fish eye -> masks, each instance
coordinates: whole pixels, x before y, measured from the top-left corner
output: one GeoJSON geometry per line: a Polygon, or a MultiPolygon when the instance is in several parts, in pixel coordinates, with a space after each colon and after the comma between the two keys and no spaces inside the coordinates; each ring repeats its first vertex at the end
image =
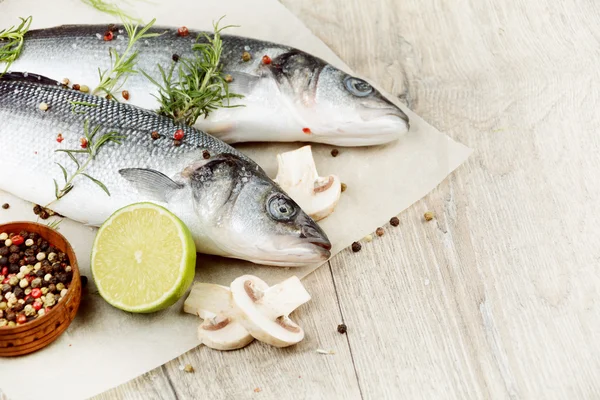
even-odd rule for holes
{"type": "Polygon", "coordinates": [[[368,83],[363,80],[353,77],[347,76],[344,81],[345,86],[348,91],[354,95],[358,97],[364,97],[370,95],[373,91],[373,87],[368,83]]]}
{"type": "Polygon", "coordinates": [[[297,213],[297,208],[291,201],[279,194],[276,194],[269,199],[268,204],[268,211],[271,217],[277,221],[288,221],[292,219],[297,213]]]}

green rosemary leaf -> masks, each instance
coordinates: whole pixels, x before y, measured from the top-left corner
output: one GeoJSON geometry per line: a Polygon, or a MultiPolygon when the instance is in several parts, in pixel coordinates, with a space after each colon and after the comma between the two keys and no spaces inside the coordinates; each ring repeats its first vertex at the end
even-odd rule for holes
{"type": "Polygon", "coordinates": [[[59,198],[59,189],[58,184],[56,180],[57,179],[53,179],[55,188],[55,197],[58,198],[59,198]]]}
{"type": "Polygon", "coordinates": [[[67,153],[72,160],[76,165],[78,169],[80,168],[80,164],[76,158],[74,157],[72,153],[67,151],[67,153]]]}
{"type": "Polygon", "coordinates": [[[203,35],[207,43],[197,43],[193,45],[194,55],[190,58],[181,57],[177,64],[178,80],[173,80],[173,74],[175,70],[175,63],[171,64],[168,75],[160,64],[158,67],[164,84],[159,83],[143,71],[141,73],[159,88],[158,96],[154,95],[160,103],[159,114],[169,117],[178,123],[183,123],[187,125],[193,125],[200,116],[208,117],[211,112],[221,107],[226,108],[239,107],[244,105],[231,106],[229,101],[233,98],[243,98],[241,94],[230,93],[220,62],[222,51],[222,41],[219,32],[234,25],[218,28],[219,22],[225,17],[221,17],[214,25],[214,34],[212,38],[204,33],[199,35],[198,40],[203,35]]]}
{"type": "Polygon", "coordinates": [[[61,169],[62,170],[65,182],[66,183],[67,183],[68,177],[67,177],[68,175],[66,170],[61,164],[57,163],[56,163],[61,169]]]}
{"type": "Polygon", "coordinates": [[[6,63],[6,67],[0,76],[4,75],[11,65],[20,55],[23,47],[24,37],[27,32],[28,31],[32,21],[32,17],[30,16],[25,19],[21,18],[19,19],[23,22],[17,27],[13,26],[11,28],[0,31],[0,63],[6,63]]]}
{"type": "Polygon", "coordinates": [[[82,2],[94,8],[99,11],[118,17],[123,18],[125,17],[131,20],[136,21],[141,23],[142,21],[138,18],[134,18],[129,15],[119,7],[115,4],[107,2],[103,0],[82,0],[82,2]]]}
{"type": "Polygon", "coordinates": [[[82,173],[82,175],[87,177],[88,178],[102,189],[110,196],[110,193],[106,186],[103,183],[96,179],[85,173],[82,173]]]}
{"type": "Polygon", "coordinates": [[[63,149],[58,149],[54,151],[60,152],[73,153],[89,153],[89,150],[69,149],[71,150],[63,149]]]}
{"type": "Polygon", "coordinates": [[[60,219],[52,221],[47,224],[46,225],[50,228],[57,231],[59,230],[59,225],[62,223],[63,219],[60,219]]]}
{"type": "Polygon", "coordinates": [[[98,107],[98,104],[88,103],[90,102],[76,101],[69,101],[72,107],[71,108],[71,112],[72,112],[76,114],[85,114],[86,111],[76,111],[76,107],[79,106],[94,107],[98,107]]]}

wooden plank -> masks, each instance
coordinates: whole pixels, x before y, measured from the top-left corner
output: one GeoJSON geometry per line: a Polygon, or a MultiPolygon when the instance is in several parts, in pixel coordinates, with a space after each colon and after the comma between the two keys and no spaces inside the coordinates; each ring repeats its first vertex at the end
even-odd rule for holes
{"type": "Polygon", "coordinates": [[[166,364],[162,367],[97,397],[99,399],[126,399],[151,398],[153,392],[160,398],[195,399],[200,398],[221,399],[274,398],[285,399],[360,399],[360,392],[346,337],[336,331],[341,318],[329,266],[325,265],[304,280],[303,283],[313,298],[290,316],[305,329],[306,337],[302,342],[290,348],[278,349],[256,341],[240,351],[220,352],[201,346],[166,364]],[[191,364],[195,368],[195,373],[187,373],[180,370],[181,365],[191,364]],[[336,354],[326,355],[315,352],[319,349],[333,350],[336,354]]]}
{"type": "Polygon", "coordinates": [[[431,194],[401,215],[401,224],[355,254],[348,250],[332,260],[332,267],[364,398],[452,399],[511,398],[539,399],[592,398],[600,397],[600,316],[597,299],[600,292],[600,215],[593,211],[600,202],[599,169],[599,140],[598,27],[599,3],[592,1],[537,2],[474,0],[447,2],[439,0],[374,1],[312,0],[283,0],[307,25],[355,70],[379,82],[406,101],[412,109],[435,126],[477,150],[470,160],[431,194]],[[427,224],[422,219],[425,210],[434,210],[439,217],[427,224]]]}

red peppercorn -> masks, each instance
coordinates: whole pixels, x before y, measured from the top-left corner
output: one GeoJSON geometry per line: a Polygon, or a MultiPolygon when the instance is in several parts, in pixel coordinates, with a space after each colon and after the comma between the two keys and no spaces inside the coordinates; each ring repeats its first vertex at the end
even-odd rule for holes
{"type": "Polygon", "coordinates": [[[187,27],[183,26],[179,28],[178,29],[178,34],[179,36],[184,37],[188,35],[189,33],[189,31],[187,27]]]}
{"type": "Polygon", "coordinates": [[[3,267],[1,273],[2,275],[6,276],[8,273],[8,267],[3,267]]]}
{"type": "Polygon", "coordinates": [[[24,324],[27,320],[26,316],[23,314],[19,314],[17,317],[16,322],[19,324],[24,324]]]}
{"type": "Polygon", "coordinates": [[[82,149],[83,147],[83,149],[87,148],[88,144],[88,140],[85,138],[80,138],[80,145],[82,149]]]}
{"type": "Polygon", "coordinates": [[[177,140],[182,140],[184,137],[184,131],[182,129],[178,129],[175,133],[174,135],[174,139],[177,140]]]}
{"type": "Polygon", "coordinates": [[[128,91],[127,90],[123,90],[125,91],[122,91],[122,96],[125,100],[129,100],[130,96],[128,91]]]}
{"type": "Polygon", "coordinates": [[[59,133],[56,139],[57,142],[60,143],[65,139],[63,137],[62,134],[59,133]]]}
{"type": "Polygon", "coordinates": [[[113,32],[109,30],[104,35],[104,41],[112,41],[114,37],[114,36],[113,32]]]}
{"type": "Polygon", "coordinates": [[[45,307],[45,313],[47,314],[51,309],[51,307],[45,307]]]}
{"type": "Polygon", "coordinates": [[[26,303],[28,299],[31,298],[31,295],[26,295],[24,299],[24,300],[26,303]]]}
{"type": "Polygon", "coordinates": [[[302,131],[306,134],[310,134],[312,133],[310,128],[305,127],[305,128],[302,129],[302,131]]]}
{"type": "Polygon", "coordinates": [[[11,239],[13,244],[18,246],[24,243],[24,239],[22,236],[18,235],[14,235],[11,239]]]}
{"type": "Polygon", "coordinates": [[[32,280],[33,281],[35,278],[35,276],[33,275],[29,275],[29,274],[27,275],[23,278],[27,279],[27,280],[30,284],[32,280]]]}
{"type": "Polygon", "coordinates": [[[263,56],[262,61],[265,65],[271,64],[271,59],[268,55],[264,55],[266,56],[263,56]]]}
{"type": "Polygon", "coordinates": [[[33,308],[37,311],[41,309],[42,307],[43,306],[41,301],[35,301],[33,304],[33,308]]]}
{"type": "Polygon", "coordinates": [[[2,282],[2,284],[8,284],[10,279],[11,278],[5,278],[2,282]]]}
{"type": "Polygon", "coordinates": [[[32,288],[31,294],[30,292],[31,297],[36,298],[36,299],[41,297],[42,293],[40,289],[38,288],[34,288],[33,290],[32,288]]]}

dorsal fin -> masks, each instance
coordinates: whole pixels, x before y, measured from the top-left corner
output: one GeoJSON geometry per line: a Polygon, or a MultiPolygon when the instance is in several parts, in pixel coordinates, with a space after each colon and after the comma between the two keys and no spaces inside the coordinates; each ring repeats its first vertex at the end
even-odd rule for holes
{"type": "Polygon", "coordinates": [[[35,83],[44,85],[63,86],[60,82],[41,75],[25,72],[7,72],[3,74],[0,73],[0,81],[15,81],[35,83]]]}

